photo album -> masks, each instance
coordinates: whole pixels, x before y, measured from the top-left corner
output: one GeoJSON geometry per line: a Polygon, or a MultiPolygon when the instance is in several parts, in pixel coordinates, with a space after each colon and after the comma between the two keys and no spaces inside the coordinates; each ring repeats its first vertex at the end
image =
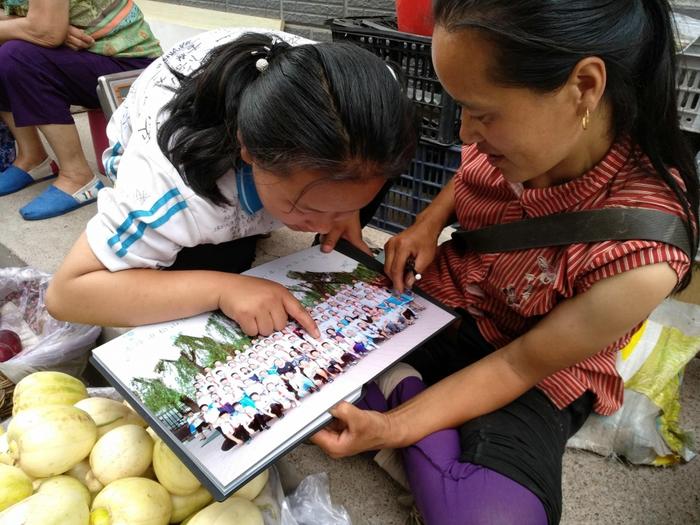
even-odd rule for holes
{"type": "Polygon", "coordinates": [[[218,501],[223,499],[331,420],[328,410],[342,400],[353,402],[361,397],[362,387],[453,322],[455,314],[418,290],[394,294],[378,262],[343,241],[332,253],[324,253],[316,246],[248,270],[245,274],[275,281],[287,287],[314,318],[322,335],[316,340],[292,320],[283,330],[267,336],[250,337],[221,312],[211,312],[190,318],[135,328],[92,351],[91,362],[148,423],[218,501]]]}

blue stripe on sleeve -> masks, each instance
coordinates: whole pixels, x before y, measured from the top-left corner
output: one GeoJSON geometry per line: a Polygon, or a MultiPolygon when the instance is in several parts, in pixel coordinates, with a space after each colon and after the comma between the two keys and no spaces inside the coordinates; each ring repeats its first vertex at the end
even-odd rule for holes
{"type": "Polygon", "coordinates": [[[180,201],[167,210],[165,214],[151,223],[147,223],[143,222],[139,224],[137,231],[127,238],[122,244],[121,248],[116,253],[117,256],[121,258],[127,254],[129,247],[143,236],[146,228],[156,229],[166,223],[174,215],[178,212],[188,207],[186,201],[180,201]]]}
{"type": "Polygon", "coordinates": [[[161,198],[157,200],[149,210],[137,210],[131,211],[123,222],[117,229],[115,234],[108,240],[108,244],[110,247],[119,242],[121,235],[125,233],[133,224],[135,219],[152,216],[170,200],[181,195],[177,188],[173,188],[164,194],[161,198]]]}

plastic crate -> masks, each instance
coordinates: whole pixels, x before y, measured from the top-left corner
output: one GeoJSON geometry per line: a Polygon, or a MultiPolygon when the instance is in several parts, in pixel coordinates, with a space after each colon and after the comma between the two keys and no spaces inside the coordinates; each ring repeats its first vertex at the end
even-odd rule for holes
{"type": "Polygon", "coordinates": [[[681,129],[692,132],[700,133],[700,44],[697,39],[681,53],[678,56],[678,77],[677,81],[678,97],[678,107],[681,129]]]}
{"type": "Polygon", "coordinates": [[[430,204],[433,199],[451,179],[457,171],[461,161],[461,146],[441,146],[430,143],[421,142],[417,148],[416,155],[410,166],[407,173],[402,174],[387,193],[370,223],[374,227],[392,233],[397,233],[402,231],[413,223],[418,213],[430,204]]]}
{"type": "Polygon", "coordinates": [[[420,120],[421,138],[442,145],[452,145],[459,142],[460,117],[461,110],[454,101],[443,89],[434,71],[431,56],[431,38],[398,31],[395,17],[350,17],[352,18],[334,19],[328,21],[334,41],[346,41],[354,43],[368,50],[385,60],[394,62],[400,66],[403,72],[407,96],[415,102],[418,115],[420,120]]]}

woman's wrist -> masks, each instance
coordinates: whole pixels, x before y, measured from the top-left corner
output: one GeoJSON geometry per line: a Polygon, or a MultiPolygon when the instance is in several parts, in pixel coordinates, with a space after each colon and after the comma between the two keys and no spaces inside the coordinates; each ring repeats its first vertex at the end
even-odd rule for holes
{"type": "Polygon", "coordinates": [[[414,226],[419,227],[425,231],[427,235],[431,238],[437,239],[447,223],[447,219],[443,218],[441,214],[433,213],[429,213],[429,209],[427,209],[418,215],[414,224],[414,226]]]}
{"type": "Polygon", "coordinates": [[[382,448],[404,448],[412,444],[409,437],[408,426],[404,423],[405,418],[401,417],[401,413],[394,411],[384,412],[387,423],[387,428],[385,432],[384,447],[382,448]]]}

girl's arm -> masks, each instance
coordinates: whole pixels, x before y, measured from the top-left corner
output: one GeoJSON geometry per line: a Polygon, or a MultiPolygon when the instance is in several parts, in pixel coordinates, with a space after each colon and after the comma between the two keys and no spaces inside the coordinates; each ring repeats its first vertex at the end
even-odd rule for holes
{"type": "Polygon", "coordinates": [[[14,17],[0,19],[0,44],[12,40],[21,40],[29,42],[45,47],[57,47],[63,44],[67,36],[69,25],[69,0],[30,0],[28,12],[26,17],[14,17]]]}
{"type": "Polygon", "coordinates": [[[617,340],[639,323],[671,292],[677,281],[676,273],[666,264],[656,264],[632,270],[600,281],[584,293],[562,303],[527,333],[486,357],[439,382],[404,404],[384,414],[361,410],[347,403],[341,403],[331,413],[345,424],[341,431],[323,430],[314,437],[314,441],[333,457],[352,455],[364,450],[405,447],[438,430],[457,427],[467,421],[501,408],[555,372],[581,362],[617,340]]]}
{"type": "Polygon", "coordinates": [[[46,307],[54,318],[76,322],[108,326],[135,326],[182,318],[218,309],[238,322],[248,335],[267,334],[286,325],[289,316],[293,317],[313,336],[318,336],[318,330],[312,318],[287,289],[274,282],[258,278],[212,271],[164,271],[152,269],[131,269],[115,272],[108,271],[91,250],[84,232],[74,246],[53,278],[46,295],[46,307]]]}

